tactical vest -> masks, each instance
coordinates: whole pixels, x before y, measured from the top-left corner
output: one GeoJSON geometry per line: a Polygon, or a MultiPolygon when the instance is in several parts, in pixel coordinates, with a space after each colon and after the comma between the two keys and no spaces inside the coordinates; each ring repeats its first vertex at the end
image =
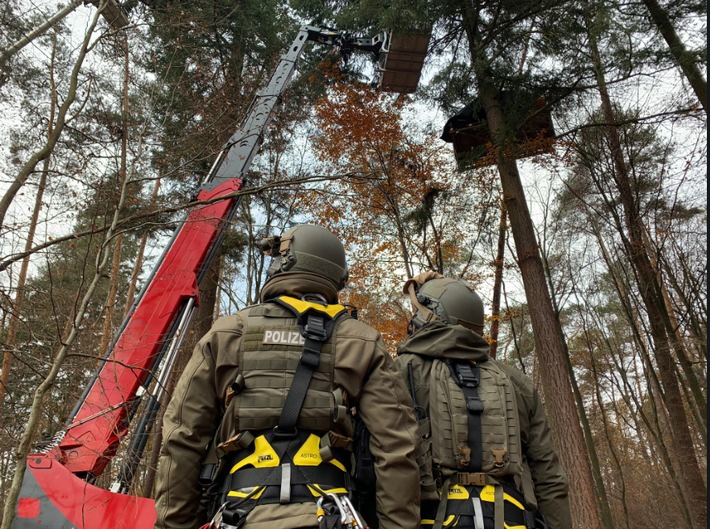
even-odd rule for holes
{"type": "Polygon", "coordinates": [[[431,373],[429,410],[432,431],[437,433],[432,438],[432,450],[433,464],[443,478],[457,476],[461,473],[482,473],[493,478],[512,478],[519,487],[522,473],[522,455],[517,403],[513,386],[505,373],[493,361],[475,363],[434,360],[431,373]]]}
{"type": "Polygon", "coordinates": [[[504,527],[522,529],[535,526],[533,514],[527,509],[522,493],[523,456],[521,446],[518,410],[514,387],[505,372],[493,361],[473,362],[437,358],[405,353],[398,360],[399,369],[404,369],[415,406],[421,439],[418,461],[420,466],[423,506],[422,527],[474,527],[478,529],[491,526],[500,529],[504,527]]]}
{"type": "MultiPolygon", "coordinates": [[[[290,310],[314,311],[334,324],[333,317],[344,312],[344,307],[337,305],[324,306],[313,303],[306,303],[283,295],[272,303],[265,303],[250,310],[242,338],[242,345],[237,354],[238,376],[242,375],[242,387],[234,409],[237,430],[250,431],[274,428],[278,423],[297,368],[302,357],[305,341],[298,328],[296,314],[289,314],[290,310]],[[294,303],[293,307],[284,303],[294,303]]],[[[297,428],[311,431],[327,432],[334,426],[333,418],[342,402],[336,402],[336,394],[334,390],[334,335],[320,347],[318,364],[313,373],[298,417],[297,428]]]]}
{"type": "Polygon", "coordinates": [[[334,384],[335,350],[338,323],[348,314],[342,305],[328,305],[282,296],[268,302],[248,309],[239,349],[236,353],[237,374],[225,398],[225,413],[231,414],[237,433],[218,445],[218,453],[227,465],[222,501],[223,506],[228,505],[227,513],[236,516],[237,507],[248,510],[256,504],[312,501],[328,493],[347,494],[349,485],[350,452],[352,448],[352,424],[343,401],[343,393],[334,384]]]}

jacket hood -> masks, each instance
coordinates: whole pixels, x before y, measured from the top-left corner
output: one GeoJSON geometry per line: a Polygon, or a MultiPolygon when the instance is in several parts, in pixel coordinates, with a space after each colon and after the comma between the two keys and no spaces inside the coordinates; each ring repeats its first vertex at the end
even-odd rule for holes
{"type": "Polygon", "coordinates": [[[319,275],[307,272],[284,272],[273,276],[266,282],[260,293],[260,301],[262,302],[283,295],[287,295],[298,298],[305,294],[318,294],[324,297],[328,304],[338,303],[338,291],[331,281],[319,275]]]}
{"type": "Polygon", "coordinates": [[[398,355],[408,353],[440,358],[467,360],[482,362],[488,359],[489,344],[485,339],[474,332],[460,325],[447,325],[438,320],[434,319],[417,330],[408,338],[399,344],[397,351],[398,355]]]}

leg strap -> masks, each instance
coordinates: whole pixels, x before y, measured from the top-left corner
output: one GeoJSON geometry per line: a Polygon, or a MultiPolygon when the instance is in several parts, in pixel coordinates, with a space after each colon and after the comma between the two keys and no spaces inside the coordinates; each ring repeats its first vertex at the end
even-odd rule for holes
{"type": "Polygon", "coordinates": [[[444,520],[445,520],[447,508],[449,491],[450,480],[448,477],[444,482],[442,486],[441,498],[438,507],[434,524],[433,529],[442,529],[444,520]]]}

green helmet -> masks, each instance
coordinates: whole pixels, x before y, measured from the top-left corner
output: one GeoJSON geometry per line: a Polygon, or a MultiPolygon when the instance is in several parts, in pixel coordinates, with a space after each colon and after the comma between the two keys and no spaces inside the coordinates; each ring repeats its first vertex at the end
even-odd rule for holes
{"type": "MultiPolygon", "coordinates": [[[[484,308],[482,300],[474,290],[465,281],[449,278],[439,278],[426,281],[418,290],[416,294],[417,301],[432,312],[437,319],[449,325],[461,325],[472,330],[478,334],[482,334],[484,321],[484,308]]],[[[418,328],[425,323],[425,316],[418,311],[412,322],[418,328]]]]}
{"type": "Polygon", "coordinates": [[[330,280],[338,290],[343,288],[348,278],[348,271],[343,244],[336,236],[324,227],[308,224],[301,224],[290,228],[280,236],[270,237],[261,241],[259,245],[263,252],[273,258],[267,272],[267,279],[285,272],[307,272],[315,274],[330,280]]]}

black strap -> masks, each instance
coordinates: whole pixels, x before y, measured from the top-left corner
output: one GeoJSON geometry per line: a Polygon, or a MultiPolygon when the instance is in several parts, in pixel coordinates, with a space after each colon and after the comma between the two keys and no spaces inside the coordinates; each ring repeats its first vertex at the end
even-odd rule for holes
{"type": "Polygon", "coordinates": [[[374,460],[370,448],[371,432],[367,429],[359,413],[354,416],[353,423],[354,430],[353,439],[353,450],[355,462],[354,468],[353,479],[360,492],[374,492],[376,484],[376,478],[374,468],[374,460]]]}
{"type": "Polygon", "coordinates": [[[455,362],[451,361],[447,363],[456,382],[463,391],[466,402],[466,406],[468,413],[468,444],[471,452],[469,465],[466,470],[476,472],[482,470],[482,440],[481,417],[484,408],[478,394],[478,388],[480,381],[480,370],[477,364],[463,361],[455,362]]]}
{"type": "Polygon", "coordinates": [[[296,433],[296,426],[301,410],[312,376],[319,364],[321,350],[324,343],[330,336],[334,327],[332,318],[327,320],[321,313],[307,312],[299,316],[299,330],[305,339],[303,350],[280,416],[278,424],[274,430],[275,435],[279,437],[293,437],[296,433]]]}

